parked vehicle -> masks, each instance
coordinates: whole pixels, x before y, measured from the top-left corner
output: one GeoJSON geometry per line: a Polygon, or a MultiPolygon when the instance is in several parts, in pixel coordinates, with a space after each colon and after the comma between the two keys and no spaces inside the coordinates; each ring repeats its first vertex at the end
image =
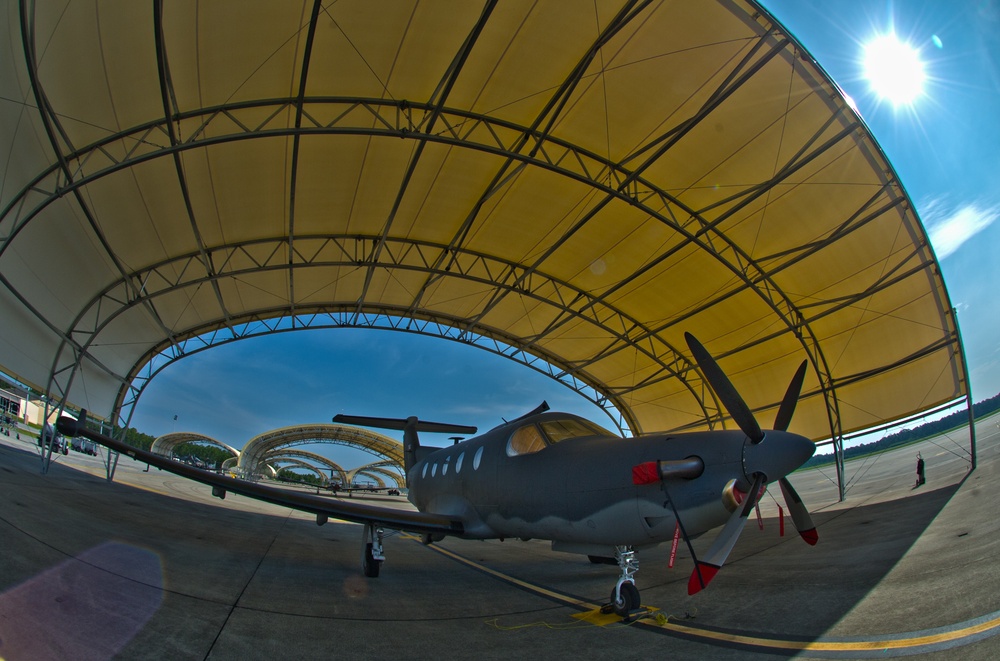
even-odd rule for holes
{"type": "Polygon", "coordinates": [[[39,447],[46,448],[51,443],[53,453],[61,453],[68,456],[69,447],[64,438],[60,434],[56,433],[51,424],[46,423],[38,437],[38,442],[39,447]]]}
{"type": "Polygon", "coordinates": [[[80,437],[73,437],[70,442],[70,448],[75,451],[94,456],[97,454],[97,444],[93,441],[80,437]]]}

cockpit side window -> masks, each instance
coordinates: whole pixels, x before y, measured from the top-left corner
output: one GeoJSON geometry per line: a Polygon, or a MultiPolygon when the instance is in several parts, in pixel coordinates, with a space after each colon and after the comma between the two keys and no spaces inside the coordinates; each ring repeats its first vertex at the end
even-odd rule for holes
{"type": "Polygon", "coordinates": [[[512,434],[508,442],[507,451],[508,456],[515,456],[529,454],[540,451],[546,447],[546,443],[542,435],[537,426],[533,424],[529,424],[521,427],[512,434]]]}

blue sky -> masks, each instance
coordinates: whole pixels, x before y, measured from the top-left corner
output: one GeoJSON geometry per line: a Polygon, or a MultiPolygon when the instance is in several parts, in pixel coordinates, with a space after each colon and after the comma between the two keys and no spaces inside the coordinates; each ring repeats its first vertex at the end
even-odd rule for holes
{"type": "MultiPolygon", "coordinates": [[[[863,0],[771,0],[763,3],[796,37],[852,99],[900,177],[931,236],[961,328],[977,401],[1000,393],[1000,221],[1000,0],[909,0],[894,2],[863,0]],[[865,46],[876,36],[891,32],[910,45],[923,63],[926,82],[913,103],[897,105],[876,93],[864,72],[865,46]]],[[[434,338],[387,331],[343,329],[286,333],[232,343],[176,362],[152,380],[139,402],[131,425],[153,435],[182,430],[203,433],[239,447],[255,434],[286,425],[328,421],[337,413],[401,417],[413,415],[436,421],[478,425],[482,431],[528,411],[545,398],[554,409],[573,411],[610,427],[607,415],[567,388],[534,371],[485,351],[434,338]]],[[[335,447],[313,448],[350,468],[373,460],[372,456],[335,447]]]]}

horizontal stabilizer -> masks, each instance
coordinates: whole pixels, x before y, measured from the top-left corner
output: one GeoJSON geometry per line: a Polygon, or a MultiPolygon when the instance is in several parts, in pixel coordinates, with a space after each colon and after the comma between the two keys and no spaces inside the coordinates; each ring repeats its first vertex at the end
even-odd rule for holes
{"type": "Polygon", "coordinates": [[[406,419],[387,418],[338,414],[331,420],[336,423],[396,430],[405,430],[412,419],[416,423],[415,430],[419,432],[465,434],[473,434],[477,433],[477,427],[417,420],[416,418],[406,419]]]}

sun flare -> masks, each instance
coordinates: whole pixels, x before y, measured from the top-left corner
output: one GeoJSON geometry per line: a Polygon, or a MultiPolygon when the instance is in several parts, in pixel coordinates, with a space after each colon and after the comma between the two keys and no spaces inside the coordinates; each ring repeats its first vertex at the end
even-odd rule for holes
{"type": "Polygon", "coordinates": [[[864,65],[865,75],[874,91],[880,98],[888,101],[897,106],[911,104],[923,93],[926,76],[923,63],[918,50],[899,40],[895,34],[889,33],[875,38],[864,47],[864,65]]]}

